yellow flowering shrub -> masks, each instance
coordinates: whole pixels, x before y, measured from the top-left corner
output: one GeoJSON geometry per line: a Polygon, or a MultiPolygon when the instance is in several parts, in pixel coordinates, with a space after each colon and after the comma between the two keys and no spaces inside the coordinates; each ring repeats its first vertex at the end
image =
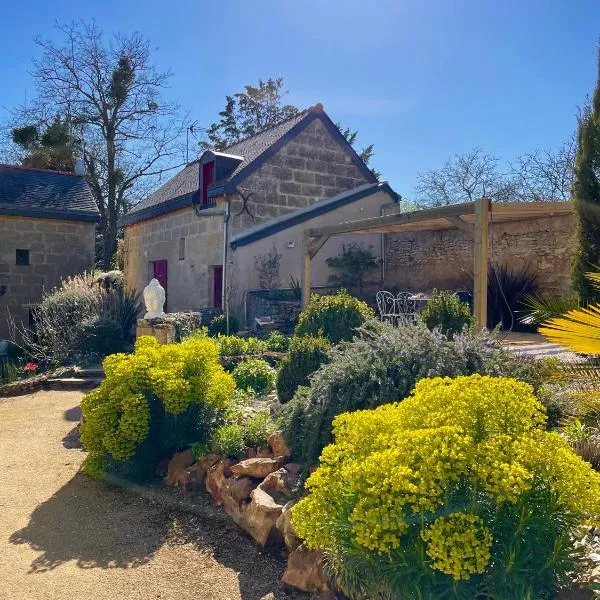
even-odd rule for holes
{"type": "Polygon", "coordinates": [[[312,548],[324,549],[329,555],[329,563],[341,587],[351,597],[362,598],[356,589],[377,589],[383,598],[410,597],[410,585],[422,591],[431,588],[432,599],[438,586],[448,586],[447,578],[473,592],[500,586],[494,597],[519,599],[527,596],[545,598],[561,585],[572,565],[572,534],[577,524],[600,521],[600,475],[574,454],[562,436],[545,431],[545,414],[529,385],[512,379],[474,375],[466,377],[425,379],[418,382],[411,396],[400,403],[384,405],[376,409],[341,414],[334,421],[334,442],[323,450],[319,466],[305,483],[310,493],[292,508],[292,521],[298,535],[312,548]],[[508,568],[508,576],[495,577],[508,568]]]}
{"type": "Polygon", "coordinates": [[[83,398],[81,405],[84,421],[81,428],[81,441],[88,454],[84,466],[87,474],[100,477],[108,462],[122,462],[131,459],[144,441],[151,437],[152,447],[144,450],[148,460],[164,446],[165,451],[174,449],[178,442],[166,430],[171,429],[185,437],[195,428],[211,425],[203,422],[218,410],[228,407],[235,385],[232,377],[224,371],[219,361],[218,343],[208,338],[192,337],[179,344],[160,345],[153,337],[141,337],[136,343],[134,353],[109,355],[103,363],[106,378],[101,385],[83,398]]]}
{"type": "Polygon", "coordinates": [[[480,574],[484,572],[489,564],[492,541],[491,531],[483,524],[483,520],[475,515],[466,513],[452,513],[446,517],[440,517],[421,533],[421,537],[427,544],[427,554],[433,560],[432,567],[451,576],[456,580],[469,580],[473,574],[480,574]]]}

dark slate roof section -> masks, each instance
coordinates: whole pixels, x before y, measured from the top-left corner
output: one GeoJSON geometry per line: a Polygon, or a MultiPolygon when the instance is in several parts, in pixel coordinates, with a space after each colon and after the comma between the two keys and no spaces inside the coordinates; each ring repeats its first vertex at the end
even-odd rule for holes
{"type": "MultiPolygon", "coordinates": [[[[354,163],[363,173],[368,181],[377,182],[376,177],[364,163],[324,111],[320,103],[278,124],[264,130],[223,150],[222,153],[244,158],[226,180],[217,181],[209,191],[209,197],[226,193],[233,193],[240,182],[261,166],[286,143],[300,132],[316,118],[320,118],[325,126],[342,146],[346,147],[354,163]]],[[[119,221],[119,226],[123,226],[162,215],[178,208],[192,204],[194,194],[198,192],[200,185],[200,158],[188,164],[172,178],[136,206],[123,218],[119,221]]]]}
{"type": "MultiPolygon", "coordinates": [[[[199,190],[199,158],[187,165],[179,172],[151,194],[132,208],[126,217],[139,213],[147,214],[148,209],[158,205],[172,201],[186,196],[190,197],[199,190]]],[[[143,220],[139,218],[135,220],[143,220]]]]}
{"type": "Polygon", "coordinates": [[[53,219],[96,222],[101,218],[98,209],[91,192],[83,176],[68,173],[6,165],[0,165],[0,215],[48,218],[53,219]]]}
{"type": "Polygon", "coordinates": [[[365,184],[344,192],[325,200],[316,202],[308,207],[302,208],[271,220],[242,232],[233,237],[231,241],[231,247],[235,249],[249,244],[284,230],[290,227],[309,220],[348,204],[382,191],[387,192],[395,202],[399,196],[392,189],[387,182],[377,182],[365,184]]]}

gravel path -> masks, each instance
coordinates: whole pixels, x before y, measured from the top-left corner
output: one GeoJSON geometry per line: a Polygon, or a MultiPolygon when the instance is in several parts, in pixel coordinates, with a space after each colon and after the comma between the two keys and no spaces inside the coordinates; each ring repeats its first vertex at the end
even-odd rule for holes
{"type": "Polygon", "coordinates": [[[284,589],[279,581],[284,566],[281,557],[263,552],[232,525],[167,509],[159,503],[87,478],[78,471],[85,453],[73,448],[68,435],[79,419],[80,392],[40,392],[32,395],[0,401],[0,599],[21,600],[143,600],[261,600],[308,600],[307,595],[284,589]]]}

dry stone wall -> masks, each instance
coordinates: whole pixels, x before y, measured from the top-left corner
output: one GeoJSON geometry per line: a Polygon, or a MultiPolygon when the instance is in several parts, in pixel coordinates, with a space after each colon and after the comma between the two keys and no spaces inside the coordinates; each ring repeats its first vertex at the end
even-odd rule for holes
{"type": "MultiPolygon", "coordinates": [[[[465,274],[473,274],[473,239],[467,232],[457,229],[386,235],[386,265],[385,288],[418,292],[434,289],[459,289],[464,287],[465,274]]],[[[490,229],[490,259],[497,264],[507,264],[514,267],[529,264],[536,270],[542,292],[559,295],[569,293],[571,262],[575,246],[575,227],[573,215],[561,215],[513,222],[493,224],[490,229]]]]}

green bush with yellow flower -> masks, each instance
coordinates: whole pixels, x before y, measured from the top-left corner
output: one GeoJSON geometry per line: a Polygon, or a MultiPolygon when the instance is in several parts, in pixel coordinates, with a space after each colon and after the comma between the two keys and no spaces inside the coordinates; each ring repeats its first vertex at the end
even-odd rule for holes
{"type": "Polygon", "coordinates": [[[354,600],[473,598],[512,600],[553,598],[556,591],[570,584],[569,573],[577,571],[578,551],[574,542],[579,526],[600,521],[600,475],[574,454],[564,436],[546,429],[546,416],[530,385],[507,378],[473,375],[465,377],[422,379],[410,396],[401,402],[337,416],[334,422],[334,442],[323,450],[319,466],[305,483],[309,493],[292,509],[292,524],[309,547],[326,551],[328,568],[338,587],[354,600]]]}
{"type": "Polygon", "coordinates": [[[103,363],[106,378],[100,386],[84,397],[81,403],[83,422],[81,429],[81,442],[88,454],[84,462],[84,471],[94,477],[101,477],[108,471],[115,471],[138,478],[150,478],[159,460],[172,456],[173,452],[194,444],[210,442],[212,431],[225,419],[235,387],[234,378],[224,370],[219,361],[219,347],[217,342],[204,336],[194,336],[178,344],[161,345],[153,337],[140,337],[132,354],[115,354],[106,358],[103,363]]]}

